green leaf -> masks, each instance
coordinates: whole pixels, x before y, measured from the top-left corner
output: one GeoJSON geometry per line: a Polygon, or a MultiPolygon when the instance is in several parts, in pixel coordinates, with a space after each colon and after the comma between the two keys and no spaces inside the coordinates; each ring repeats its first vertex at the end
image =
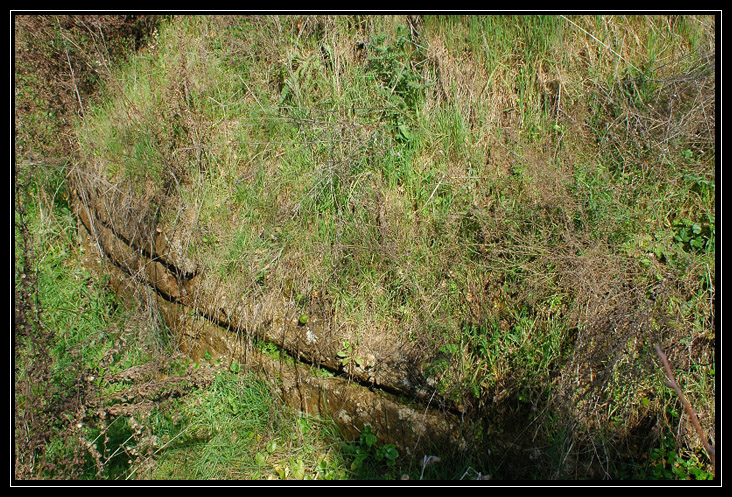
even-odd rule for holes
{"type": "Polygon", "coordinates": [[[388,466],[393,467],[398,457],[398,452],[393,444],[385,444],[377,450],[376,455],[377,459],[380,461],[386,460],[388,466]]]}
{"type": "Polygon", "coordinates": [[[440,347],[440,351],[446,354],[454,355],[458,354],[459,350],[459,346],[457,344],[451,343],[440,347]]]}
{"type": "Polygon", "coordinates": [[[293,478],[297,480],[303,480],[305,475],[305,465],[301,458],[294,461],[290,461],[290,467],[293,478]]]}
{"type": "Polygon", "coordinates": [[[263,466],[266,464],[266,460],[267,458],[265,454],[261,452],[258,452],[255,456],[255,463],[259,466],[263,466]]]}
{"type": "Polygon", "coordinates": [[[353,349],[353,345],[349,342],[344,342],[343,344],[344,348],[336,354],[338,357],[343,360],[343,363],[346,364],[351,361],[351,356],[353,349]]]}
{"type": "Polygon", "coordinates": [[[308,421],[304,418],[303,419],[302,417],[297,419],[297,424],[302,434],[306,434],[310,429],[310,425],[308,421]]]}
{"type": "Polygon", "coordinates": [[[351,465],[351,470],[356,470],[361,467],[361,466],[370,453],[360,447],[356,449],[356,455],[351,465]]]}
{"type": "Polygon", "coordinates": [[[400,124],[398,127],[399,130],[401,135],[407,140],[411,140],[411,133],[408,126],[404,124],[400,124]]]}
{"type": "Polygon", "coordinates": [[[376,435],[372,431],[370,425],[365,425],[360,437],[361,441],[365,446],[370,448],[376,443],[377,439],[376,435]]]}

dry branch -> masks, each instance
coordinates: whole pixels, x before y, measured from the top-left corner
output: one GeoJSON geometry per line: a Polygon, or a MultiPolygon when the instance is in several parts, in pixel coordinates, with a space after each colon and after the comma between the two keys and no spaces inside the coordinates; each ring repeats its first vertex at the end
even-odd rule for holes
{"type": "Polygon", "coordinates": [[[689,416],[693,425],[707,452],[711,460],[713,473],[716,477],[715,448],[709,442],[704,433],[695,411],[685,397],[674,376],[666,355],[657,344],[654,349],[661,360],[668,379],[667,385],[675,391],[683,405],[685,410],[689,416]]]}

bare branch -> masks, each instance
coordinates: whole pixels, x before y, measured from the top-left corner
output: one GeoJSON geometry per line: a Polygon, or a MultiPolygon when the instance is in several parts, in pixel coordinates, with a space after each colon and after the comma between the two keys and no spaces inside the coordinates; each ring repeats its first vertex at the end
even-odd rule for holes
{"type": "Polygon", "coordinates": [[[661,360],[668,379],[667,385],[675,391],[683,405],[685,410],[689,416],[693,425],[705,448],[711,460],[714,475],[716,476],[715,450],[706,437],[696,414],[694,410],[689,403],[683,394],[681,389],[676,381],[666,355],[661,349],[659,345],[655,345],[654,347],[657,354],[661,360]]]}

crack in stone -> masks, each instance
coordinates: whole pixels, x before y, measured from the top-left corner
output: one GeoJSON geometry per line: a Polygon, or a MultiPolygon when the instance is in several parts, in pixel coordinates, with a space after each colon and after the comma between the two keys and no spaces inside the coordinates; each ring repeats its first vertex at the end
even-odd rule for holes
{"type": "MultiPolygon", "coordinates": [[[[297,373],[297,379],[283,385],[283,390],[301,390],[298,396],[300,407],[311,410],[321,402],[313,400],[322,397],[329,383],[344,382],[347,387],[341,386],[328,392],[326,411],[332,414],[351,430],[356,426],[375,423],[381,427],[384,436],[394,441],[395,423],[401,426],[397,431],[403,442],[415,444],[420,441],[433,443],[439,439],[450,439],[452,444],[459,443],[454,421],[462,412],[443,402],[441,411],[429,406],[435,396],[434,392],[416,390],[404,376],[399,386],[376,382],[374,377],[366,369],[362,372],[346,369],[333,350],[331,354],[315,354],[315,345],[319,343],[318,333],[309,325],[304,328],[293,322],[289,328],[295,333],[295,342],[292,347],[285,347],[286,329],[277,337],[260,331],[254,335],[256,339],[270,342],[294,361],[294,369],[299,370],[297,365],[327,371],[334,376],[327,378],[317,377],[310,373],[305,377],[297,373]],[[417,411],[397,399],[405,397],[423,403],[423,408],[417,411]],[[353,401],[349,403],[338,400],[339,396],[353,401]],[[308,396],[303,394],[303,384],[307,385],[308,396]],[[407,429],[403,426],[405,422],[414,424],[407,429]],[[339,409],[333,409],[334,404],[340,405],[339,409]],[[370,397],[381,398],[378,402],[370,397]]],[[[186,274],[171,262],[165,261],[161,255],[129,244],[129,240],[100,219],[92,207],[84,203],[85,208],[77,208],[84,202],[77,193],[75,211],[89,238],[96,241],[104,256],[116,269],[128,277],[142,276],[145,282],[153,289],[170,324],[197,341],[206,336],[211,345],[218,341],[220,350],[229,355],[235,347],[229,347],[231,331],[241,332],[243,326],[233,322],[226,312],[204,312],[191,296],[195,291],[194,279],[199,273],[186,274]],[[206,320],[208,326],[200,325],[199,333],[191,326],[192,318],[190,310],[196,318],[206,320]],[[95,216],[94,222],[89,217],[89,213],[95,216]]],[[[280,363],[280,380],[285,376],[280,363]]],[[[259,363],[267,362],[260,353],[259,363]]],[[[316,410],[322,414],[321,405],[316,410]]]]}

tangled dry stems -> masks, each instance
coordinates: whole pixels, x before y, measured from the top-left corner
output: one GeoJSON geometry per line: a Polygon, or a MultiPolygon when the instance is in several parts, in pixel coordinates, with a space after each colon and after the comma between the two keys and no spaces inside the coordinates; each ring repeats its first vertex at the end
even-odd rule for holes
{"type": "MultiPolygon", "coordinates": [[[[524,279],[503,285],[513,306],[533,308],[556,291],[550,284],[557,282],[572,306],[567,310],[573,329],[575,352],[558,377],[559,411],[566,410],[569,420],[579,415],[586,426],[602,426],[607,420],[607,386],[630,357],[646,354],[649,342],[678,346],[677,327],[661,332],[658,323],[666,323],[679,316],[667,316],[661,308],[677,296],[694,294],[698,278],[681,276],[666,268],[661,282],[647,282],[632,263],[615,255],[610,247],[579,232],[565,214],[581,210],[566,193],[562,177],[570,171],[558,169],[554,181],[537,181],[533,184],[541,191],[531,198],[544,200],[546,208],[520,222],[498,209],[490,209],[491,218],[478,218],[479,230],[476,245],[491,248],[489,263],[497,273],[518,272],[524,279]],[[561,242],[566,244],[558,251],[548,249],[561,242]],[[537,235],[536,222],[547,229],[537,235]]],[[[567,88],[561,78],[554,87],[548,70],[543,78],[555,118],[587,115],[570,108],[569,98],[559,99],[559,89],[591,95],[590,100],[605,118],[597,124],[606,141],[600,144],[621,167],[621,172],[639,173],[642,178],[677,181],[658,157],[669,158],[681,145],[712,153],[715,145],[714,51],[691,55],[695,60],[673,60],[658,69],[653,80],[627,78],[610,87],[593,82],[590,89],[567,88]],[[675,102],[687,102],[681,108],[675,102]]],[[[175,212],[177,227],[187,215],[178,193],[181,185],[187,183],[186,164],[196,163],[202,171],[209,165],[206,153],[214,153],[219,145],[207,143],[206,129],[211,124],[190,113],[190,88],[195,85],[185,59],[180,57],[175,82],[167,91],[172,104],[165,119],[182,122],[183,135],[157,137],[163,152],[162,182],[130,196],[134,185],[103,183],[101,175],[78,177],[77,182],[105,192],[112,186],[128,192],[104,201],[107,208],[138,224],[115,227],[133,239],[148,240],[160,210],[175,212]]],[[[405,234],[396,216],[390,216],[389,199],[363,193],[350,198],[364,206],[369,218],[353,226],[339,218],[338,235],[329,252],[335,259],[354,260],[374,252],[381,255],[381,265],[392,277],[402,255],[405,234]],[[355,238],[348,230],[357,230],[362,247],[341,241],[355,238]]],[[[362,158],[356,148],[336,138],[344,132],[367,142],[373,135],[349,125],[327,127],[316,113],[308,116],[278,116],[303,123],[303,139],[309,141],[308,129],[319,131],[318,136],[334,146],[334,158],[319,171],[320,179],[298,204],[283,203],[281,214],[295,219],[304,201],[313,201],[319,193],[339,184],[351,185],[355,179],[348,166],[362,158]]],[[[427,107],[452,95],[446,89],[456,85],[462,93],[455,104],[465,106],[482,97],[483,82],[453,69],[471,66],[452,59],[439,40],[430,40],[431,53],[423,69],[436,71],[439,83],[427,107]]],[[[576,458],[588,453],[607,458],[607,447],[601,447],[584,428],[575,430],[564,448],[576,458]]],[[[282,64],[272,37],[263,36],[247,42],[237,38],[230,53],[255,53],[250,43],[270,45],[255,50],[275,65],[282,64]]],[[[488,300],[496,292],[484,292],[488,282],[477,279],[466,290],[474,317],[483,318],[488,300]]],[[[298,38],[336,32],[331,18],[301,17],[298,38]]],[[[144,407],[133,399],[159,395],[161,385],[149,385],[116,400],[120,401],[119,414],[129,414],[144,407]]],[[[633,372],[624,370],[626,385],[658,368],[647,355],[635,363],[633,372]]],[[[294,257],[280,269],[307,278],[307,272],[294,257]]],[[[688,347],[690,363],[708,352],[709,345],[695,340],[696,348],[688,347]]],[[[448,231],[464,222],[464,213],[453,212],[447,219],[448,231]]],[[[478,144],[498,155],[501,147],[486,137],[478,144]]],[[[493,108],[504,108],[514,103],[509,96],[496,93],[490,97],[504,103],[493,108]]],[[[515,125],[517,117],[503,113],[497,119],[507,126],[515,125]]],[[[129,106],[130,116],[141,123],[146,119],[141,111],[129,106]]],[[[430,305],[430,297],[415,286],[409,290],[430,305]]],[[[65,94],[67,108],[73,108],[74,94],[71,87],[65,94]]],[[[446,246],[443,254],[447,262],[459,247],[446,246]]],[[[641,414],[637,420],[627,420],[627,426],[646,426],[641,414]]],[[[262,22],[264,29],[282,30],[276,23],[262,22]]],[[[560,144],[558,140],[546,157],[555,156],[560,144]]],[[[420,31],[419,19],[409,25],[412,31],[420,31]]],[[[273,77],[272,85],[284,85],[284,78],[273,77]]],[[[477,117],[466,111],[471,124],[477,117]]],[[[538,164],[539,153],[528,165],[538,164]]],[[[517,157],[516,152],[504,151],[507,156],[517,157]]],[[[610,233],[615,227],[607,225],[602,227],[610,233]]],[[[708,174],[701,163],[699,174],[708,174]]],[[[242,170],[243,179],[251,172],[242,170]]],[[[200,210],[193,217],[200,220],[200,210]]]]}

